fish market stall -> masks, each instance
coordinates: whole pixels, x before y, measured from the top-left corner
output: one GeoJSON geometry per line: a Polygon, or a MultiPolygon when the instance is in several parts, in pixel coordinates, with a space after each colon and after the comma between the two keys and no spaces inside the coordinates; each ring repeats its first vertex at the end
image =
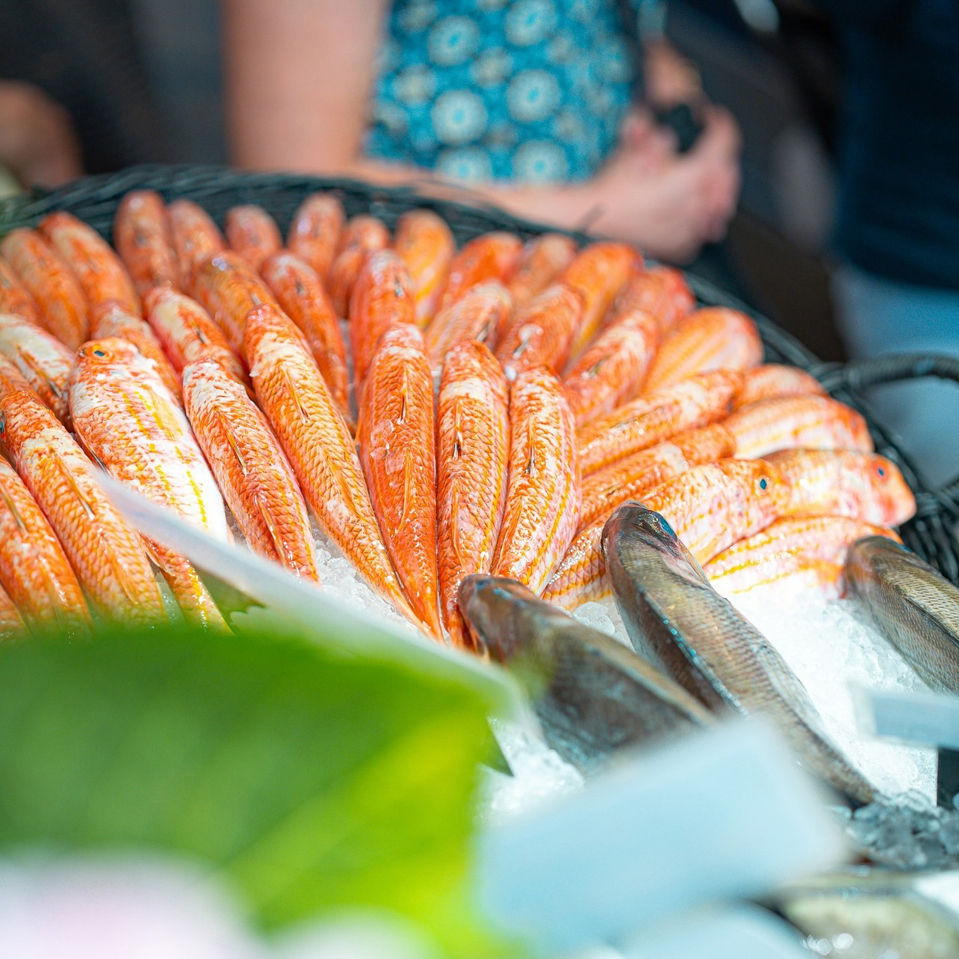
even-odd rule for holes
{"type": "MultiPolygon", "coordinates": [[[[486,771],[480,820],[502,822],[546,799],[575,794],[639,750],[670,748],[736,714],[770,716],[804,769],[830,788],[832,813],[859,857],[887,868],[936,871],[959,867],[959,815],[937,745],[884,742],[863,732],[855,690],[959,694],[959,504],[952,486],[931,490],[860,399],[863,387],[919,376],[959,377],[959,364],[940,357],[901,357],[853,366],[822,363],[776,326],[698,278],[648,262],[627,245],[541,229],[498,211],[352,181],[194,169],[143,168],[0,206],[0,479],[5,537],[0,549],[4,637],[54,630],[80,640],[118,623],[133,629],[183,623],[217,634],[248,630],[279,612],[305,632],[329,616],[348,649],[351,622],[382,628],[400,657],[464,672],[514,703],[519,688],[540,726],[493,720],[511,774],[486,771]]],[[[823,890],[804,888],[777,911],[815,941],[844,935],[823,890]]],[[[900,876],[882,893],[898,900],[907,881],[900,876]]]]}

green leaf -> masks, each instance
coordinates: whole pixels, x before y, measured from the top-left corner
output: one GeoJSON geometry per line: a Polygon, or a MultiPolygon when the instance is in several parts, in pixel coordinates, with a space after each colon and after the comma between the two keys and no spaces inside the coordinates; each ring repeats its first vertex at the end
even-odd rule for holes
{"type": "Polygon", "coordinates": [[[128,848],[179,854],[205,863],[237,889],[262,927],[275,928],[342,906],[379,906],[410,916],[432,931],[451,955],[499,955],[504,948],[472,917],[468,893],[469,851],[478,764],[487,750],[489,698],[471,684],[368,657],[346,657],[306,642],[261,633],[225,636],[166,631],[105,636],[83,646],[48,640],[0,647],[0,849],[42,846],[61,851],[128,848]]]}

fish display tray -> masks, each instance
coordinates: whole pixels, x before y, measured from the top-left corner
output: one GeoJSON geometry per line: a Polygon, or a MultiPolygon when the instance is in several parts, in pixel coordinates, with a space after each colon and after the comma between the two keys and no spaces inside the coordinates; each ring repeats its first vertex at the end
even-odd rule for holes
{"type": "MultiPolygon", "coordinates": [[[[488,231],[507,230],[527,238],[546,232],[565,232],[582,243],[596,238],[520,219],[475,198],[463,189],[416,185],[385,187],[357,180],[286,174],[243,173],[219,167],[134,167],[120,173],[84,178],[61,189],[0,201],[0,236],[19,226],[35,226],[44,215],[55,210],[68,210],[111,240],[113,220],[120,200],[132,189],[154,189],[168,201],[185,197],[204,207],[221,226],[227,209],[237,204],[254,203],[264,207],[277,221],[284,235],[296,208],[308,194],[321,190],[333,191],[341,199],[347,214],[370,213],[382,219],[392,230],[401,214],[419,206],[432,209],[446,220],[460,244],[488,231]]],[[[700,304],[730,307],[744,311],[756,320],[765,348],[767,361],[791,364],[809,371],[820,380],[833,396],[860,411],[868,422],[878,451],[893,460],[902,470],[917,499],[917,514],[900,530],[904,543],[959,585],[959,479],[933,489],[921,477],[893,435],[876,420],[860,391],[882,383],[932,376],[959,381],[959,360],[938,356],[899,356],[848,364],[823,363],[799,341],[737,299],[690,273],[686,277],[700,304]]]]}

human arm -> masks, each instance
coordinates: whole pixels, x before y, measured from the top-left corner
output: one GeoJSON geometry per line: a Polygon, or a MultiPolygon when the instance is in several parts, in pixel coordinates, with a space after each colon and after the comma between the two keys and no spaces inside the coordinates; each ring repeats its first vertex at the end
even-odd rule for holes
{"type": "Polygon", "coordinates": [[[0,84],[0,164],[8,168],[21,183],[27,186],[53,187],[80,176],[82,172],[79,146],[67,111],[34,85],[19,81],[3,80],[0,84]]]}
{"type": "MultiPolygon", "coordinates": [[[[368,107],[387,6],[384,0],[354,0],[349,4],[328,0],[223,0],[228,113],[232,158],[238,166],[356,176],[382,183],[418,181],[424,189],[449,187],[429,170],[366,159],[362,154],[368,107]]],[[[722,142],[678,158],[647,122],[593,179],[579,183],[536,186],[505,184],[469,184],[469,190],[521,216],[569,228],[585,226],[635,243],[650,254],[667,259],[687,259],[706,241],[721,235],[738,195],[738,172],[730,173],[739,145],[724,121],[717,121],[707,143],[722,142]],[[676,210],[665,209],[665,197],[676,199],[676,210]],[[705,202],[705,207],[693,210],[691,200],[705,202]]]]}

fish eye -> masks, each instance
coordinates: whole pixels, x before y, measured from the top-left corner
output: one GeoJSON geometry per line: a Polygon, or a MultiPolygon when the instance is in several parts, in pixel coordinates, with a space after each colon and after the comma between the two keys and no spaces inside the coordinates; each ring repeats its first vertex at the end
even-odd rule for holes
{"type": "Polygon", "coordinates": [[[6,417],[5,412],[0,412],[0,436],[5,435],[5,421],[6,417]]]}
{"type": "Polygon", "coordinates": [[[768,485],[768,480],[765,478],[761,478],[759,482],[760,489],[765,490],[768,485]]]}
{"type": "Polygon", "coordinates": [[[877,469],[878,475],[883,478],[886,474],[884,468],[880,465],[877,469]]]}
{"type": "Polygon", "coordinates": [[[95,356],[101,357],[105,357],[106,355],[105,351],[99,349],[95,349],[93,352],[95,356]]]}

